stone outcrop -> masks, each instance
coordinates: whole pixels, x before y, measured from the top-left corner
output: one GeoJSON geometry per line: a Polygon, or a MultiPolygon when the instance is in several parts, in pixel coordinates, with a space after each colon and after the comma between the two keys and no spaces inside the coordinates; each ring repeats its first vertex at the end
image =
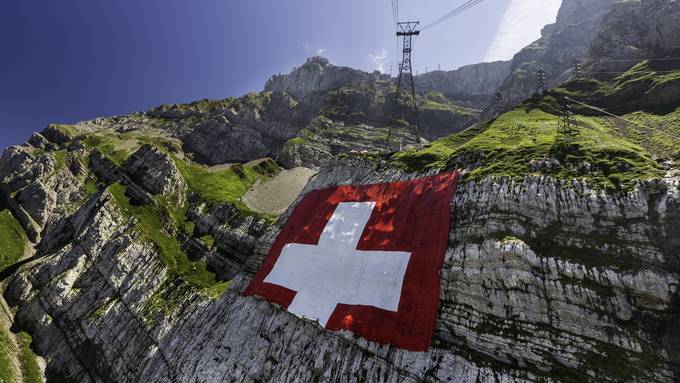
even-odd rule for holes
{"type": "Polygon", "coordinates": [[[156,195],[162,195],[169,198],[174,204],[180,204],[187,192],[186,184],[184,180],[170,157],[157,149],[150,145],[144,145],[129,158],[122,166],[125,172],[130,177],[131,181],[139,185],[150,193],[156,195]]]}
{"type": "Polygon", "coordinates": [[[265,86],[265,91],[278,92],[284,92],[289,94],[296,98],[300,99],[317,94],[322,94],[341,87],[356,84],[371,83],[377,81],[389,81],[389,75],[384,75],[377,72],[369,73],[346,67],[340,67],[332,65],[328,59],[319,56],[309,58],[304,65],[294,69],[290,74],[284,75],[275,75],[268,80],[265,86]]]}
{"type": "Polygon", "coordinates": [[[195,159],[208,164],[217,164],[235,162],[245,162],[265,157],[274,156],[279,148],[289,139],[295,136],[313,116],[308,106],[299,104],[288,95],[281,93],[265,93],[255,96],[246,96],[223,110],[217,110],[202,114],[202,119],[189,133],[182,137],[183,145],[185,150],[194,154],[195,159]]]}
{"type": "Polygon", "coordinates": [[[0,196],[6,203],[14,215],[21,223],[31,240],[36,241],[40,238],[40,233],[50,220],[57,220],[72,211],[74,205],[84,198],[79,188],[85,176],[77,169],[83,152],[68,152],[64,150],[57,153],[35,153],[31,147],[15,146],[5,150],[0,160],[0,196]]]}
{"type": "Polygon", "coordinates": [[[195,223],[195,236],[201,236],[208,235],[215,239],[212,248],[206,248],[204,244],[193,242],[186,245],[189,256],[196,260],[200,259],[205,260],[211,269],[215,271],[219,279],[224,280],[232,279],[241,272],[247,259],[252,255],[259,239],[273,229],[272,224],[263,218],[245,214],[236,207],[228,204],[212,207],[198,201],[194,201],[187,214],[189,219],[195,223]]]}

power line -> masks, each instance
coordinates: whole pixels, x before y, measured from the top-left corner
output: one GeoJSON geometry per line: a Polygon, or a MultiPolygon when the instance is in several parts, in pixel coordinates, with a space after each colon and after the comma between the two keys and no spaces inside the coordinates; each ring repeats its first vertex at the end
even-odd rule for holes
{"type": "Polygon", "coordinates": [[[452,11],[448,13],[431,23],[422,28],[422,30],[427,29],[445,21],[457,15],[479,3],[484,0],[469,0],[456,8],[452,11]]]}
{"type": "MultiPolygon", "coordinates": [[[[621,74],[628,73],[628,71],[596,71],[592,72],[588,71],[585,71],[586,73],[591,74],[621,74]]],[[[661,71],[657,70],[652,70],[648,72],[650,73],[679,73],[680,69],[676,70],[665,70],[661,71]]]]}
{"type": "Polygon", "coordinates": [[[605,114],[630,124],[635,125],[642,128],[655,131],[672,139],[680,141],[680,137],[678,137],[662,130],[641,124],[642,123],[635,122],[622,117],[607,111],[604,109],[590,105],[580,101],[573,99],[569,97],[565,96],[565,99],[578,104],[605,114]]]}
{"type": "Polygon", "coordinates": [[[431,23],[422,28],[420,31],[425,30],[444,22],[462,13],[471,8],[484,1],[485,0],[469,0],[445,15],[431,23]]]}
{"type": "Polygon", "coordinates": [[[680,57],[670,57],[666,58],[648,58],[626,59],[598,59],[592,61],[599,62],[629,62],[656,61],[669,61],[680,60],[680,57]]]}
{"type": "Polygon", "coordinates": [[[420,17],[418,20],[421,20],[425,14],[425,9],[426,11],[428,4],[429,6],[429,1],[427,0],[422,0],[423,5],[421,10],[420,17]]]}

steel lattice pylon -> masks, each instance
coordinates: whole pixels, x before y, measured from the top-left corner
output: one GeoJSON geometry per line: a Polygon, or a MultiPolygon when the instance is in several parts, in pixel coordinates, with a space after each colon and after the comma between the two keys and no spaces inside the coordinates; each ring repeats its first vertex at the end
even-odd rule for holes
{"type": "Polygon", "coordinates": [[[416,29],[420,22],[402,22],[398,24],[400,30],[397,32],[397,36],[403,37],[403,59],[399,67],[400,68],[397,84],[397,89],[395,95],[395,109],[388,128],[387,144],[389,148],[392,135],[392,130],[395,120],[406,115],[403,105],[400,101],[402,91],[408,91],[410,88],[410,98],[408,101],[408,108],[414,116],[415,124],[415,133],[417,142],[420,142],[419,120],[414,79],[412,69],[411,55],[412,51],[412,37],[421,34],[416,29]]]}
{"type": "Polygon", "coordinates": [[[499,88],[496,93],[495,96],[494,103],[493,116],[496,117],[503,113],[504,106],[503,93],[502,89],[499,88]]]}
{"type": "Polygon", "coordinates": [[[562,107],[561,115],[558,121],[556,140],[555,144],[558,146],[568,146],[579,140],[579,134],[578,125],[570,106],[566,101],[564,101],[562,107]]]}

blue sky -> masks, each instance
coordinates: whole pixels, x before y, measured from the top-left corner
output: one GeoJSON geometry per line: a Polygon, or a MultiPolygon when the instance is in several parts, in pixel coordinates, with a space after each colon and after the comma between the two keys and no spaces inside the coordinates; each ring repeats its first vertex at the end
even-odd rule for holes
{"type": "MultiPolygon", "coordinates": [[[[286,73],[312,55],[322,54],[334,63],[368,70],[381,69],[388,73],[400,56],[395,35],[390,0],[252,0],[248,1],[216,0],[127,0],[105,1],[79,0],[4,0],[0,10],[0,148],[25,141],[33,131],[39,131],[49,123],[71,123],[100,116],[108,116],[144,110],[159,104],[186,102],[204,98],[223,98],[260,90],[273,73],[286,73]]],[[[463,15],[424,32],[415,42],[414,65],[418,72],[439,68],[449,69],[490,59],[507,58],[520,47],[539,36],[540,25],[554,21],[555,12],[539,5],[560,0],[487,0],[463,15]],[[531,4],[543,10],[531,9],[531,4]]],[[[421,19],[426,24],[459,5],[464,0],[400,0],[401,19],[421,19]]]]}

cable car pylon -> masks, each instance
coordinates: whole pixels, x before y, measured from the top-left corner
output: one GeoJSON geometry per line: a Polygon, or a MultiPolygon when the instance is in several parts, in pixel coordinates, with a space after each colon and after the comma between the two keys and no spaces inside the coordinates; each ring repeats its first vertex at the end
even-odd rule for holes
{"type": "Polygon", "coordinates": [[[396,33],[398,37],[403,37],[403,56],[402,61],[399,66],[399,74],[397,82],[397,89],[395,95],[395,108],[388,126],[387,145],[388,149],[391,149],[391,142],[393,126],[397,118],[407,116],[404,106],[400,102],[400,96],[402,92],[410,90],[410,99],[407,107],[413,115],[413,119],[406,119],[410,126],[410,121],[415,121],[415,129],[416,143],[420,143],[419,117],[411,59],[412,51],[412,37],[420,34],[420,31],[416,29],[420,22],[398,22],[399,29],[396,33]]]}

